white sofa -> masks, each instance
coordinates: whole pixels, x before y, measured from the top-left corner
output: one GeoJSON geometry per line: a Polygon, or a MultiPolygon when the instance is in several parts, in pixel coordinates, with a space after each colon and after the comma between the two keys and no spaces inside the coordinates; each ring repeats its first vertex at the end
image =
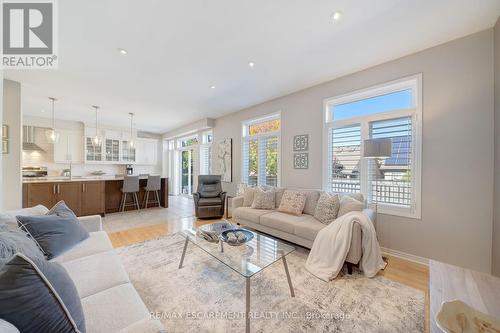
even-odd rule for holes
{"type": "MultiPolygon", "coordinates": [[[[115,332],[126,333],[151,333],[166,332],[160,321],[151,318],[150,313],[131,283],[118,255],[114,250],[107,233],[102,230],[101,216],[79,217],[80,221],[89,232],[91,236],[66,252],[52,260],[61,263],[65,268],[74,282],[80,297],[84,313],[87,333],[111,333],[115,332]]],[[[43,206],[37,206],[32,208],[9,212],[0,214],[0,222],[11,226],[16,215],[38,215],[46,213],[48,209],[43,206]]]]}
{"type": "MultiPolygon", "coordinates": [[[[233,221],[239,224],[291,242],[307,248],[311,248],[315,238],[319,231],[327,226],[313,217],[315,207],[319,198],[321,191],[317,190],[303,190],[307,196],[304,212],[301,216],[296,216],[280,212],[275,209],[271,210],[255,209],[248,206],[244,206],[244,196],[239,196],[232,198],[232,211],[233,221]]],[[[352,266],[358,264],[362,255],[362,250],[361,246],[362,236],[361,226],[357,223],[353,223],[351,246],[346,259],[349,274],[352,274],[352,266]]],[[[365,208],[363,211],[375,225],[376,213],[370,208],[365,208]]],[[[276,208],[279,207],[280,196],[276,194],[276,208]]],[[[340,194],[338,195],[362,196],[359,194],[340,194]]],[[[287,189],[276,189],[282,192],[287,189]]]]}

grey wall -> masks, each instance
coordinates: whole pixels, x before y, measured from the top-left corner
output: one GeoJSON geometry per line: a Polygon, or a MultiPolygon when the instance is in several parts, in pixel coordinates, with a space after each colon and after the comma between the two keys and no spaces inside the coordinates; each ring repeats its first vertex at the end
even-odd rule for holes
{"type": "Polygon", "coordinates": [[[227,185],[227,190],[234,192],[240,179],[241,169],[241,121],[277,111],[282,111],[282,186],[304,188],[322,188],[322,153],[323,99],[421,72],[423,76],[423,155],[422,186],[422,219],[418,220],[384,215],[378,217],[378,235],[381,246],[415,255],[439,260],[487,272],[491,271],[493,200],[494,99],[493,85],[493,29],[485,31],[353,74],[340,78],[216,119],[214,134],[215,141],[225,137],[233,137],[233,183],[227,185]],[[292,163],[292,136],[305,133],[310,135],[310,165],[308,170],[294,170],[292,163]]]}
{"type": "Polygon", "coordinates": [[[494,61],[495,71],[494,69],[495,87],[495,185],[494,208],[493,242],[492,253],[492,273],[500,277],[500,17],[494,28],[494,61]]]}
{"type": "Polygon", "coordinates": [[[4,210],[12,210],[21,208],[22,204],[21,162],[22,140],[22,135],[21,131],[22,127],[21,96],[21,86],[18,82],[7,80],[3,80],[3,124],[9,125],[9,153],[2,155],[2,191],[3,195],[2,200],[2,205],[4,210]]]}

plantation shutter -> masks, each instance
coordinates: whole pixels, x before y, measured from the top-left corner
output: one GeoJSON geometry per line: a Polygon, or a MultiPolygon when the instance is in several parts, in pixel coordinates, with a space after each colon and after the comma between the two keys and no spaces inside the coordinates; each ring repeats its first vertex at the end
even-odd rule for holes
{"type": "Polygon", "coordinates": [[[392,153],[391,157],[376,164],[375,161],[371,161],[369,166],[371,171],[369,174],[369,193],[376,202],[397,205],[409,208],[413,208],[415,204],[413,188],[413,156],[412,117],[407,117],[370,122],[370,138],[390,138],[392,142],[392,153]]]}
{"type": "Polygon", "coordinates": [[[212,159],[211,152],[212,148],[211,145],[201,145],[200,148],[200,175],[207,175],[211,174],[211,157],[212,159]]]}
{"type": "Polygon", "coordinates": [[[328,151],[329,155],[328,176],[328,189],[333,192],[361,192],[360,180],[361,134],[361,129],[360,124],[337,128],[330,128],[328,138],[328,151]]]}

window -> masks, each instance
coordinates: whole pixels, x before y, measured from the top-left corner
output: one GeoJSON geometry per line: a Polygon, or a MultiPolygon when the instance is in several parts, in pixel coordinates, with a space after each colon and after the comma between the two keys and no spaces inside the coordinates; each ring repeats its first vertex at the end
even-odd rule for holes
{"type": "Polygon", "coordinates": [[[325,166],[324,183],[327,190],[335,192],[362,192],[369,202],[376,202],[378,211],[382,213],[409,217],[420,218],[421,138],[421,74],[372,88],[325,100],[325,166]],[[380,161],[363,158],[363,141],[372,138],[390,138],[392,142],[392,153],[390,158],[380,161]]]}
{"type": "Polygon", "coordinates": [[[213,137],[212,132],[205,132],[202,136],[202,143],[200,146],[200,175],[207,175],[211,174],[211,170],[212,168],[211,164],[212,158],[212,143],[213,137]]]}
{"type": "Polygon", "coordinates": [[[242,164],[242,182],[251,185],[263,185],[278,186],[280,181],[280,138],[281,122],[279,113],[267,117],[245,122],[243,123],[242,154],[243,161],[242,164]]]}

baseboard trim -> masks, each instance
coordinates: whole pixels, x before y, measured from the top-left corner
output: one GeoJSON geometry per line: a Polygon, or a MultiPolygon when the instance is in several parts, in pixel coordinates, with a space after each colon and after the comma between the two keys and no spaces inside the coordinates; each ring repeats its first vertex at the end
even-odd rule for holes
{"type": "Polygon", "coordinates": [[[409,261],[421,264],[428,266],[429,264],[429,259],[400,251],[387,248],[381,247],[381,250],[384,255],[387,255],[396,257],[409,261]]]}

